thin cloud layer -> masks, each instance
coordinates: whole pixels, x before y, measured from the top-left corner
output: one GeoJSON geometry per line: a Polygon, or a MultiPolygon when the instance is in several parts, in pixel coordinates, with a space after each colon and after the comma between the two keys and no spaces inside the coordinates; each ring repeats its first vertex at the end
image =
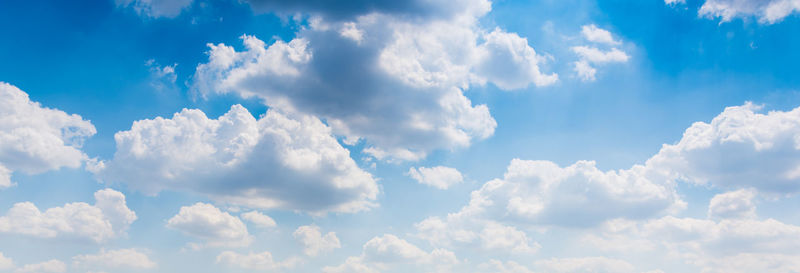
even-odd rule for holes
{"type": "Polygon", "coordinates": [[[334,212],[353,212],[370,208],[378,192],[378,186],[372,176],[358,167],[349,154],[330,133],[331,129],[318,119],[303,115],[285,115],[272,109],[257,120],[242,106],[234,105],[229,112],[217,119],[209,119],[202,111],[185,109],[169,119],[159,118],[135,122],[129,131],[118,132],[115,136],[117,150],[112,160],[97,163],[92,169],[102,181],[125,183],[131,188],[153,195],[163,190],[189,191],[205,194],[216,200],[256,208],[277,208],[315,213],[334,212]]]}
{"type": "Polygon", "coordinates": [[[75,114],[68,114],[62,111],[45,107],[39,103],[30,100],[28,94],[16,87],[4,82],[0,82],[0,189],[12,186],[11,175],[18,171],[29,174],[36,174],[62,168],[79,168],[87,157],[80,149],[85,139],[95,134],[97,129],[90,122],[75,114]]]}

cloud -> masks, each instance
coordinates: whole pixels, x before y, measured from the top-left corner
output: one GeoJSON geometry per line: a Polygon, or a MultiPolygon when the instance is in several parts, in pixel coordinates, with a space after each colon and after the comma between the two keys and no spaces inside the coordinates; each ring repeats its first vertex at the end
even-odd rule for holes
{"type": "Polygon", "coordinates": [[[467,2],[468,7],[456,16],[415,20],[395,14],[371,13],[346,22],[331,21],[311,16],[308,26],[302,27],[294,39],[287,42],[278,40],[269,45],[253,36],[242,36],[245,48],[239,51],[226,44],[209,44],[209,62],[198,65],[192,81],[192,89],[203,95],[231,93],[262,99],[268,106],[290,112],[301,112],[327,120],[334,134],[345,137],[346,143],[355,144],[360,138],[366,142],[364,152],[380,160],[398,161],[422,159],[433,150],[462,148],[493,135],[496,124],[485,105],[473,105],[463,92],[471,87],[492,83],[502,89],[520,89],[530,85],[543,86],[553,84],[558,75],[542,73],[540,67],[545,59],[529,46],[526,39],[499,29],[488,31],[480,28],[477,21],[491,9],[481,1],[467,2]]]}
{"type": "Polygon", "coordinates": [[[683,137],[675,144],[665,144],[657,155],[648,160],[647,164],[673,178],[696,184],[713,186],[722,189],[736,189],[753,188],[764,194],[780,196],[797,194],[800,190],[800,107],[787,112],[773,111],[765,114],[757,112],[762,108],[748,102],[741,106],[728,107],[709,123],[696,122],[684,132],[683,137]]]}
{"type": "Polygon", "coordinates": [[[223,246],[234,247],[247,246],[252,242],[253,238],[248,232],[244,223],[238,218],[220,210],[212,205],[198,202],[194,205],[181,207],[179,213],[168,220],[167,227],[178,230],[188,235],[202,239],[207,242],[207,246],[223,246]]]}
{"type": "Polygon", "coordinates": [[[36,174],[65,167],[70,168],[78,168],[88,158],[80,149],[84,140],[96,133],[95,127],[89,122],[74,114],[71,115],[59,110],[44,107],[39,103],[30,100],[28,94],[8,83],[0,82],[0,189],[9,187],[14,184],[11,180],[12,173],[19,171],[29,174],[36,174]]]}
{"type": "Polygon", "coordinates": [[[97,254],[93,254],[79,255],[72,258],[75,267],[112,269],[121,268],[132,268],[149,269],[154,268],[158,265],[150,259],[147,255],[135,249],[120,249],[108,251],[103,249],[97,254]]]}
{"type": "Polygon", "coordinates": [[[463,175],[456,169],[443,166],[437,166],[429,168],[423,167],[415,168],[411,167],[406,174],[419,183],[431,186],[440,189],[445,190],[454,185],[463,182],[463,175]]]}
{"type": "Polygon", "coordinates": [[[175,18],[184,10],[190,6],[195,0],[115,0],[116,5],[119,7],[132,7],[140,16],[148,18],[175,18]]]}
{"type": "Polygon", "coordinates": [[[602,44],[615,45],[621,44],[621,42],[614,40],[611,33],[609,31],[600,28],[593,24],[589,24],[591,25],[586,25],[582,26],[581,33],[585,39],[591,42],[598,43],[602,44]]]}
{"type": "Polygon", "coordinates": [[[50,260],[45,262],[34,264],[29,264],[22,266],[24,267],[19,268],[14,272],[19,273],[61,273],[66,272],[66,264],[58,260],[50,260]]]}
{"type": "Polygon", "coordinates": [[[147,66],[150,73],[150,86],[154,89],[160,91],[177,88],[175,84],[177,77],[175,70],[177,63],[170,65],[162,66],[157,63],[154,59],[150,59],[145,62],[145,66],[147,66]]]}
{"type": "Polygon", "coordinates": [[[720,18],[721,22],[728,22],[735,18],[743,18],[756,17],[761,24],[772,24],[780,22],[786,17],[800,10],[800,0],[706,0],[698,11],[698,15],[707,18],[720,18]]]}
{"type": "MultiPolygon", "coordinates": [[[[597,66],[613,63],[624,63],[628,61],[630,57],[623,51],[615,47],[605,50],[600,49],[595,46],[585,45],[571,47],[571,49],[578,57],[578,61],[573,62],[573,69],[581,80],[586,81],[592,81],[596,80],[597,66]]],[[[607,46],[607,47],[621,44],[621,42],[613,39],[612,34],[608,31],[591,24],[582,26],[582,35],[587,41],[607,46]]]]}
{"type": "Polygon", "coordinates": [[[343,148],[331,134],[331,129],[318,119],[305,115],[286,115],[271,109],[257,120],[241,105],[233,105],[229,112],[217,119],[209,119],[202,111],[185,109],[169,119],[161,118],[136,121],[129,131],[118,132],[115,136],[117,150],[112,160],[97,163],[93,169],[99,179],[108,182],[123,182],[133,189],[152,194],[165,190],[186,191],[204,194],[215,200],[248,207],[289,209],[314,213],[335,212],[354,212],[372,207],[379,190],[373,176],[359,168],[350,157],[349,151],[343,148]]]}
{"type": "Polygon", "coordinates": [[[432,246],[440,247],[481,250],[487,253],[520,254],[531,254],[539,250],[541,246],[535,242],[523,231],[513,226],[504,224],[462,211],[458,213],[450,214],[444,219],[437,217],[430,217],[414,225],[418,233],[414,236],[428,241],[432,246]]]}
{"type": "Polygon", "coordinates": [[[269,252],[242,254],[230,251],[225,251],[216,257],[216,263],[221,264],[226,264],[230,266],[234,266],[246,269],[255,270],[267,271],[291,269],[297,265],[300,261],[298,258],[292,258],[279,262],[274,261],[272,256],[269,252]]]}
{"type": "Polygon", "coordinates": [[[244,213],[240,215],[242,219],[244,219],[254,224],[259,227],[264,228],[276,227],[276,222],[272,218],[257,211],[249,211],[251,212],[244,213]]]}
{"type": "Polygon", "coordinates": [[[328,232],[323,236],[318,226],[312,225],[308,226],[299,226],[293,233],[293,237],[304,245],[304,253],[309,256],[316,256],[320,253],[328,252],[341,247],[340,241],[339,240],[334,232],[328,232]]]}
{"type": "Polygon", "coordinates": [[[516,262],[512,261],[507,261],[505,262],[493,259],[488,261],[490,262],[480,264],[478,267],[481,270],[478,272],[505,273],[535,273],[532,271],[526,267],[516,262]]]}
{"type": "Polygon", "coordinates": [[[69,203],[61,207],[50,208],[42,213],[33,203],[27,202],[17,203],[9,210],[5,216],[0,217],[0,232],[18,234],[44,238],[62,237],[88,239],[98,243],[106,242],[110,239],[124,234],[129,225],[137,219],[136,214],[126,206],[125,197],[122,193],[109,189],[105,189],[96,192],[94,196],[96,200],[95,205],[91,205],[81,202],[69,203]]]}
{"type": "Polygon", "coordinates": [[[584,257],[580,258],[554,258],[538,261],[535,263],[537,268],[542,272],[565,273],[591,273],[595,272],[614,273],[630,273],[637,272],[632,264],[622,260],[612,259],[604,257],[584,257]]]}
{"type": "Polygon", "coordinates": [[[15,266],[13,261],[11,258],[5,257],[3,253],[1,251],[0,253],[0,270],[9,270],[14,268],[15,266]]]}
{"type": "Polygon", "coordinates": [[[450,251],[442,249],[436,249],[430,252],[426,252],[412,244],[391,234],[384,234],[383,236],[375,237],[364,244],[362,255],[350,257],[342,264],[337,266],[330,266],[323,268],[322,272],[329,273],[340,273],[351,272],[364,273],[381,272],[390,269],[406,268],[402,266],[409,266],[416,269],[412,272],[417,272],[425,270],[441,270],[449,268],[459,262],[454,253],[450,251]]]}
{"type": "Polygon", "coordinates": [[[753,200],[756,194],[756,191],[745,189],[739,190],[716,195],[711,199],[708,211],[709,218],[721,219],[724,218],[755,218],[756,214],[756,208],[753,200]]]}
{"type": "Polygon", "coordinates": [[[394,14],[400,16],[408,16],[420,18],[441,17],[447,18],[461,14],[474,12],[488,9],[491,3],[485,0],[459,0],[455,1],[431,0],[394,1],[386,0],[371,1],[361,0],[341,0],[319,1],[314,0],[298,1],[274,0],[246,0],[257,12],[273,12],[283,15],[291,15],[299,13],[306,13],[318,15],[333,20],[346,20],[373,13],[394,14]]]}

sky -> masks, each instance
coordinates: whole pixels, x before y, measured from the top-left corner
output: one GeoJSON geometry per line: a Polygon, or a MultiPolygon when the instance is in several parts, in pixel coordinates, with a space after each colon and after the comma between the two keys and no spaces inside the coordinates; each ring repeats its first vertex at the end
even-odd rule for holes
{"type": "Polygon", "coordinates": [[[800,272],[800,66],[800,0],[538,0],[285,1],[281,0],[1,0],[0,6],[0,272],[96,273],[171,272],[319,272],[328,273],[429,272],[480,273],[580,272],[637,273],[694,272],[800,272]]]}

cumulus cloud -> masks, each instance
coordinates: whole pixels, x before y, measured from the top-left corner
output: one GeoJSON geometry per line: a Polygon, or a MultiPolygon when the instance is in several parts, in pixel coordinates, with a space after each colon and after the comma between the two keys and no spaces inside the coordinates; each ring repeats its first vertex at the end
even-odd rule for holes
{"type": "Polygon", "coordinates": [[[96,268],[106,269],[129,268],[151,269],[157,266],[146,254],[134,249],[120,249],[107,251],[104,249],[97,254],[93,254],[79,255],[72,258],[74,267],[98,269],[96,268]]]}
{"type": "Polygon", "coordinates": [[[406,174],[419,183],[434,187],[440,189],[445,190],[454,185],[463,182],[463,175],[456,169],[443,166],[437,166],[428,168],[424,167],[415,168],[411,167],[406,174]]]}
{"type": "Polygon", "coordinates": [[[367,141],[364,152],[378,159],[393,160],[419,160],[435,149],[452,149],[469,146],[473,141],[484,139],[492,135],[496,124],[485,105],[474,105],[462,92],[472,86],[492,83],[503,89],[519,89],[531,85],[542,86],[554,83],[558,75],[541,72],[540,66],[545,59],[529,46],[526,39],[499,29],[488,31],[481,29],[477,21],[491,9],[487,1],[466,1],[461,5],[451,5],[459,11],[455,16],[414,20],[395,14],[374,12],[343,23],[312,17],[308,26],[301,29],[290,42],[277,41],[269,45],[253,36],[243,36],[245,50],[237,51],[230,45],[210,44],[209,62],[198,65],[193,80],[192,88],[201,94],[234,93],[244,97],[260,97],[270,107],[310,114],[325,119],[336,135],[344,136],[347,143],[354,143],[360,139],[367,141]]]}
{"type": "Polygon", "coordinates": [[[221,264],[225,264],[229,266],[234,266],[246,269],[266,271],[284,270],[293,268],[300,262],[299,258],[290,258],[286,260],[278,262],[273,260],[272,254],[269,252],[242,254],[231,251],[225,251],[216,257],[216,263],[221,264]]]}
{"type": "Polygon", "coordinates": [[[244,213],[240,215],[242,219],[244,219],[254,224],[259,227],[264,228],[276,227],[276,222],[272,218],[257,211],[249,211],[251,212],[244,213]]]}
{"type": "Polygon", "coordinates": [[[66,272],[66,268],[67,268],[66,264],[61,261],[53,259],[53,260],[46,261],[41,263],[33,264],[27,264],[22,267],[17,269],[14,273],[61,273],[66,272]]]}
{"type": "Polygon", "coordinates": [[[136,13],[143,17],[152,18],[172,18],[177,17],[180,13],[191,5],[194,0],[115,0],[116,5],[119,7],[130,7],[134,9],[136,13]]]}
{"type": "Polygon", "coordinates": [[[12,259],[4,256],[4,255],[1,251],[0,254],[0,270],[9,270],[15,268],[14,263],[12,259]]]}
{"type": "Polygon", "coordinates": [[[720,18],[721,22],[728,22],[735,18],[743,18],[756,17],[761,24],[773,24],[781,21],[786,17],[800,10],[800,0],[706,0],[703,4],[698,12],[699,16],[710,18],[720,18]]]}
{"type": "Polygon", "coordinates": [[[752,190],[744,189],[739,190],[716,195],[711,199],[708,211],[709,218],[754,218],[756,214],[756,208],[753,200],[755,196],[756,192],[752,190]]]}
{"type": "Polygon", "coordinates": [[[244,223],[238,218],[220,210],[212,205],[199,202],[193,205],[181,207],[179,213],[168,220],[167,227],[178,230],[188,235],[202,239],[210,246],[228,246],[232,247],[245,246],[249,245],[253,239],[248,232],[244,223]]]}
{"type": "Polygon", "coordinates": [[[317,213],[332,212],[354,212],[372,207],[379,190],[373,176],[359,168],[350,157],[349,151],[342,147],[331,134],[331,129],[318,119],[307,115],[286,115],[271,109],[257,120],[242,106],[234,105],[230,111],[217,119],[210,119],[200,110],[183,110],[169,119],[161,118],[136,121],[129,131],[118,132],[115,136],[117,150],[112,160],[99,162],[92,168],[99,179],[108,182],[121,182],[136,190],[151,194],[164,190],[181,190],[205,194],[217,201],[258,208],[279,208],[317,213]]]}
{"type": "Polygon", "coordinates": [[[122,193],[109,189],[105,189],[96,192],[94,196],[96,200],[95,205],[91,205],[81,202],[69,203],[61,207],[50,208],[43,212],[30,202],[15,203],[5,216],[0,217],[0,232],[18,234],[44,238],[62,237],[88,239],[98,243],[104,242],[110,239],[124,234],[131,223],[137,219],[136,214],[126,206],[125,197],[122,193]]]}
{"type": "Polygon", "coordinates": [[[571,50],[579,57],[578,61],[573,62],[574,70],[580,79],[584,81],[594,81],[596,78],[597,69],[594,67],[611,63],[623,63],[628,61],[630,57],[623,51],[613,46],[620,45],[621,42],[613,39],[612,34],[608,31],[592,24],[590,25],[584,25],[581,32],[584,39],[590,42],[606,46],[611,48],[607,50],[603,50],[593,45],[571,46],[571,50]]]}
{"type": "Polygon", "coordinates": [[[595,272],[614,273],[632,273],[637,272],[632,264],[622,260],[614,259],[603,257],[583,257],[581,258],[552,258],[535,262],[537,268],[542,272],[565,273],[591,273],[595,272]]]}
{"type": "Polygon", "coordinates": [[[318,226],[314,225],[308,226],[299,226],[293,233],[293,237],[301,243],[304,247],[304,253],[309,256],[316,256],[321,253],[328,252],[341,247],[340,241],[334,232],[329,232],[323,235],[318,226]]]}
{"type": "Polygon", "coordinates": [[[646,163],[676,179],[703,185],[709,185],[723,189],[734,189],[753,188],[762,193],[779,196],[800,193],[800,107],[789,111],[774,111],[766,113],[759,113],[760,107],[749,102],[741,106],[728,107],[709,123],[697,122],[687,129],[678,143],[670,145],[666,143],[657,154],[646,163]]]}
{"type": "Polygon", "coordinates": [[[528,237],[527,233],[511,225],[507,225],[462,211],[458,213],[450,214],[445,218],[430,217],[414,225],[418,232],[416,236],[427,241],[433,246],[460,249],[472,249],[479,250],[489,253],[518,254],[532,254],[542,247],[528,237]]]}
{"type": "Polygon", "coordinates": [[[348,272],[367,273],[380,272],[391,269],[394,270],[401,270],[398,268],[412,268],[416,271],[431,270],[444,270],[451,267],[459,262],[454,253],[444,249],[436,249],[430,252],[426,252],[415,245],[394,235],[388,234],[384,234],[383,236],[375,237],[364,244],[362,255],[350,257],[342,264],[337,266],[330,266],[323,268],[323,272],[328,273],[343,273],[348,272]]]}
{"type": "Polygon", "coordinates": [[[29,100],[28,94],[14,86],[4,82],[0,82],[0,189],[9,187],[14,184],[11,180],[12,173],[19,171],[29,174],[35,174],[64,167],[71,168],[78,168],[87,157],[80,149],[84,140],[96,133],[95,127],[88,121],[75,114],[68,114],[60,110],[43,107],[40,103],[29,100]]]}

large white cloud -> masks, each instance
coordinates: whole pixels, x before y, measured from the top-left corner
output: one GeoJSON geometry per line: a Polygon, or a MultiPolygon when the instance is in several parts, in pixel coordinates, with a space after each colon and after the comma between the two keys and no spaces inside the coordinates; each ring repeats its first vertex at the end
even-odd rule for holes
{"type": "Polygon", "coordinates": [[[698,12],[700,16],[711,18],[720,18],[722,22],[726,22],[738,17],[743,18],[756,17],[760,23],[769,24],[773,24],[781,21],[786,17],[800,10],[800,0],[706,0],[703,4],[698,12]]]}
{"type": "Polygon", "coordinates": [[[205,194],[216,200],[257,208],[278,208],[318,213],[330,211],[351,212],[370,208],[379,191],[377,184],[371,175],[358,167],[350,157],[349,151],[342,147],[331,134],[331,129],[318,119],[304,115],[287,115],[271,110],[257,120],[242,106],[234,105],[229,112],[217,119],[210,119],[200,110],[182,110],[170,119],[160,118],[136,121],[129,131],[118,132],[115,136],[117,150],[113,159],[92,167],[99,179],[108,182],[124,182],[131,188],[153,195],[163,190],[181,190],[205,194]]]}
{"type": "Polygon", "coordinates": [[[30,174],[35,174],[64,167],[73,168],[80,167],[82,163],[87,157],[80,149],[84,140],[96,133],[95,127],[88,121],[75,114],[68,114],[60,110],[43,107],[40,103],[29,100],[28,94],[14,86],[4,82],[0,82],[0,189],[13,185],[11,178],[12,173],[18,171],[30,174]]]}
{"type": "Polygon", "coordinates": [[[789,111],[773,111],[766,113],[759,113],[760,107],[749,102],[741,106],[728,107],[709,123],[697,122],[686,130],[679,142],[672,145],[664,145],[657,155],[648,160],[647,164],[673,178],[698,184],[709,185],[724,189],[754,188],[760,192],[773,195],[795,194],[800,192],[800,107],[789,111]]]}
{"type": "Polygon", "coordinates": [[[131,223],[137,219],[136,214],[126,206],[125,197],[122,193],[109,189],[105,189],[96,192],[94,196],[96,201],[94,206],[83,202],[69,203],[61,207],[50,208],[42,212],[32,203],[28,202],[17,203],[9,210],[5,216],[0,217],[0,232],[25,235],[44,238],[51,238],[60,237],[88,239],[98,243],[104,242],[110,239],[124,234],[131,223]]]}
{"type": "Polygon", "coordinates": [[[304,253],[309,256],[317,256],[319,253],[328,252],[341,247],[340,241],[334,232],[329,232],[323,235],[319,227],[315,225],[311,225],[307,226],[299,226],[293,233],[293,237],[301,243],[304,247],[304,253]]]}
{"type": "Polygon", "coordinates": [[[459,263],[459,261],[453,252],[443,249],[435,249],[430,252],[425,252],[417,246],[392,234],[385,234],[385,235],[373,238],[363,245],[362,255],[349,257],[344,263],[337,266],[330,266],[323,268],[322,272],[329,273],[343,273],[404,272],[441,271],[446,270],[459,263]],[[413,271],[402,271],[408,269],[413,271]]]}
{"type": "Polygon", "coordinates": [[[150,259],[146,254],[136,249],[120,249],[107,251],[103,249],[98,254],[91,254],[79,255],[72,258],[74,267],[96,269],[124,269],[129,268],[150,269],[154,268],[158,265],[150,259]]]}
{"type": "Polygon", "coordinates": [[[247,246],[252,242],[253,238],[248,232],[246,225],[238,218],[220,210],[212,205],[203,203],[197,203],[193,205],[181,207],[179,213],[171,218],[167,222],[167,227],[175,229],[192,236],[205,240],[209,246],[229,246],[233,247],[242,246],[247,246]]]}
{"type": "Polygon", "coordinates": [[[424,167],[414,168],[410,168],[406,175],[417,181],[418,183],[428,185],[440,189],[445,190],[454,185],[462,182],[463,178],[462,174],[457,169],[443,166],[437,166],[428,168],[424,167]]]}
{"type": "Polygon", "coordinates": [[[252,36],[243,36],[245,50],[239,51],[228,45],[210,43],[209,62],[198,65],[193,80],[193,89],[205,95],[216,93],[234,93],[246,97],[258,97],[271,107],[311,114],[326,120],[335,134],[345,136],[350,144],[360,138],[367,142],[366,152],[379,159],[396,160],[418,160],[434,149],[451,149],[469,146],[472,142],[492,136],[496,124],[485,105],[474,105],[462,92],[471,86],[492,83],[503,89],[517,89],[532,85],[542,86],[554,83],[558,75],[541,73],[539,66],[543,60],[528,44],[526,39],[498,29],[487,31],[478,26],[477,19],[487,13],[491,6],[485,1],[465,1],[457,15],[443,18],[437,17],[412,20],[407,17],[383,13],[372,13],[358,17],[348,22],[328,21],[312,16],[309,26],[300,30],[290,42],[277,41],[270,45],[252,36]]]}

